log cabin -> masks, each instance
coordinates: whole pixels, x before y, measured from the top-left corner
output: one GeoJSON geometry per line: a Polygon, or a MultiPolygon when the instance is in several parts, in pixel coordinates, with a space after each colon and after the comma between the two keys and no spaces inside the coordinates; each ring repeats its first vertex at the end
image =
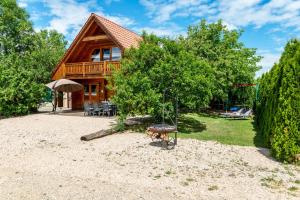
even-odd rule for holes
{"type": "Polygon", "coordinates": [[[113,94],[106,86],[108,85],[107,79],[111,74],[112,70],[118,70],[120,67],[120,61],[125,49],[133,47],[136,48],[142,39],[139,35],[103,17],[92,13],[77,35],[64,55],[53,71],[52,74],[52,80],[57,80],[63,78],[72,80],[81,84],[85,87],[82,91],[74,92],[70,94],[59,94],[58,106],[72,108],[73,110],[78,109],[82,109],[85,102],[93,103],[105,100],[109,100],[113,94]]]}

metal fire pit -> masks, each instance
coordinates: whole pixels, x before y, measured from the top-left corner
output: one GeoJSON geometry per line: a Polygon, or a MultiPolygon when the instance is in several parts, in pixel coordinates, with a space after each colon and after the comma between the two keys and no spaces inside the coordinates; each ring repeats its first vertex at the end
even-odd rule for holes
{"type": "Polygon", "coordinates": [[[148,128],[149,131],[156,133],[168,133],[175,132],[176,130],[176,128],[177,127],[173,126],[166,124],[156,124],[154,125],[153,125],[149,127],[148,128]]]}
{"type": "MultiPolygon", "coordinates": [[[[162,144],[165,145],[166,145],[167,149],[170,144],[170,140],[169,133],[175,132],[176,133],[177,131],[176,126],[172,126],[167,124],[156,124],[147,128],[147,132],[149,136],[150,136],[153,141],[156,140],[161,140],[162,144]]],[[[175,135],[174,145],[176,145],[177,140],[176,142],[177,137],[175,135]]]]}

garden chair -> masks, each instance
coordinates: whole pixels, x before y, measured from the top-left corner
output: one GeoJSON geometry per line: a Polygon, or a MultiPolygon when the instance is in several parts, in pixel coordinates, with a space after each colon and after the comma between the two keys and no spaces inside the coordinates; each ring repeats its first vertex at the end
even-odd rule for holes
{"type": "Polygon", "coordinates": [[[103,102],[105,103],[102,103],[102,111],[101,113],[104,117],[105,113],[108,117],[109,115],[110,117],[111,109],[108,103],[107,102],[103,102]]]}
{"type": "Polygon", "coordinates": [[[101,108],[100,110],[99,105],[98,103],[94,103],[93,105],[93,109],[92,114],[95,115],[100,115],[101,108]]]}
{"type": "Polygon", "coordinates": [[[87,115],[92,115],[93,113],[93,109],[89,103],[87,102],[85,102],[84,105],[84,115],[85,117],[87,113],[87,115]]]}

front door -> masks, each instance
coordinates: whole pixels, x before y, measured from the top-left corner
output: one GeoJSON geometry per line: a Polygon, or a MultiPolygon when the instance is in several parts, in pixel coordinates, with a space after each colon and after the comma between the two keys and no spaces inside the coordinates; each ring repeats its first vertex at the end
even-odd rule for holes
{"type": "Polygon", "coordinates": [[[105,100],[105,92],[104,79],[100,79],[102,80],[93,81],[91,80],[85,83],[84,84],[84,102],[94,103],[98,103],[105,100]]]}

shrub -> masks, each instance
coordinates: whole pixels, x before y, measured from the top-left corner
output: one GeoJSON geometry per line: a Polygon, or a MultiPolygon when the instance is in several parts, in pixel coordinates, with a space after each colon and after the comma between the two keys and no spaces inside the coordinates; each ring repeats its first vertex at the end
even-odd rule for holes
{"type": "Polygon", "coordinates": [[[279,63],[274,65],[270,72],[263,75],[260,81],[260,85],[259,102],[257,106],[257,125],[261,134],[264,136],[265,142],[271,149],[274,157],[280,160],[290,162],[294,160],[295,155],[300,153],[300,42],[297,40],[290,40],[286,46],[279,63]]]}

